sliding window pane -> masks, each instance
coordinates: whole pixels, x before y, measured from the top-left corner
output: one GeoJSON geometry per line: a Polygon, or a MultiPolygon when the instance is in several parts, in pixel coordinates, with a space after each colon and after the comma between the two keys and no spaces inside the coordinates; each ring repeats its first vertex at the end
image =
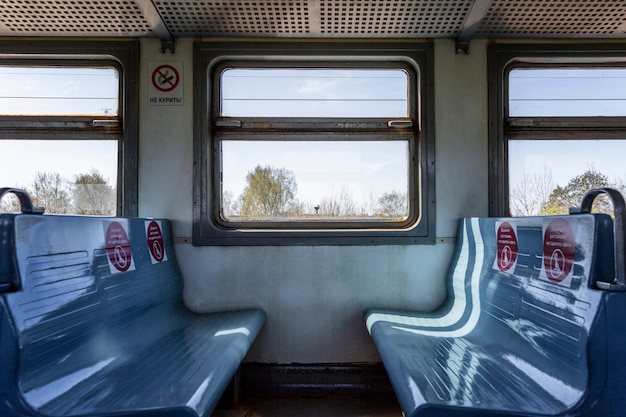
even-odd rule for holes
{"type": "Polygon", "coordinates": [[[594,188],[611,187],[626,193],[626,168],[622,162],[626,153],[626,140],[590,140],[576,139],[570,140],[557,139],[553,140],[508,140],[509,182],[510,193],[509,197],[511,214],[518,216],[557,214],[568,214],[569,208],[579,206],[584,194],[594,188]]]}
{"type": "Polygon", "coordinates": [[[74,67],[34,67],[0,66],[0,82],[2,86],[0,90],[0,115],[13,116],[39,116],[46,115],[50,116],[63,115],[114,116],[118,114],[119,90],[119,72],[114,68],[74,67]]]}
{"type": "Polygon", "coordinates": [[[221,86],[221,115],[228,117],[400,117],[408,117],[408,75],[405,70],[395,69],[332,69],[227,69],[222,73],[221,86]]]}
{"type": "MultiPolygon", "coordinates": [[[[118,140],[47,140],[0,140],[0,153],[3,157],[3,162],[0,166],[0,186],[25,189],[31,196],[35,205],[45,206],[46,213],[67,214],[116,216],[117,203],[118,161],[118,140]]],[[[15,207],[7,206],[7,202],[0,200],[0,211],[15,211],[15,207]]]]}
{"type": "Polygon", "coordinates": [[[343,221],[350,220],[401,221],[408,217],[408,198],[409,194],[408,177],[408,141],[352,141],[348,142],[298,141],[233,141],[223,140],[222,145],[222,216],[229,221],[343,221]]]}
{"type": "Polygon", "coordinates": [[[626,69],[607,68],[576,69],[568,68],[558,69],[514,69],[509,74],[509,88],[508,93],[509,117],[588,117],[603,116],[607,117],[626,116],[626,69]]]}

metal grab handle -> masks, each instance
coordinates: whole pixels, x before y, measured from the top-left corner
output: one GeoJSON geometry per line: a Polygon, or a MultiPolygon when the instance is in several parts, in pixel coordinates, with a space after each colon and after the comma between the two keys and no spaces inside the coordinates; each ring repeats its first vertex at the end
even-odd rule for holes
{"type": "Polygon", "coordinates": [[[598,281],[597,285],[600,289],[616,291],[626,291],[626,244],[625,240],[626,234],[626,205],[623,197],[617,190],[610,188],[599,188],[591,190],[585,194],[582,200],[579,212],[584,213],[590,213],[594,199],[599,195],[604,194],[608,195],[613,204],[614,212],[614,223],[613,227],[614,235],[614,249],[615,277],[613,282],[604,282],[598,281]]]}
{"type": "Polygon", "coordinates": [[[4,195],[8,193],[12,193],[16,195],[21,203],[22,213],[27,214],[43,214],[46,208],[42,207],[33,205],[30,195],[24,190],[16,188],[4,187],[6,188],[0,188],[0,199],[4,198],[4,195]]]}

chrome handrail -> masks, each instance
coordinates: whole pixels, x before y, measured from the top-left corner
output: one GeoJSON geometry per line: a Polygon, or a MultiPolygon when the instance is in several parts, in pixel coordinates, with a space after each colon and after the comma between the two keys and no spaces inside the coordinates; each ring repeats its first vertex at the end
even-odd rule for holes
{"type": "Polygon", "coordinates": [[[35,206],[33,204],[30,196],[25,190],[17,188],[5,187],[0,189],[0,199],[2,199],[5,194],[11,193],[15,194],[18,198],[20,202],[23,215],[24,214],[43,214],[45,210],[45,207],[35,206]]]}
{"type": "Polygon", "coordinates": [[[614,252],[615,274],[614,280],[610,282],[597,281],[598,288],[606,290],[617,291],[626,291],[626,244],[625,240],[626,234],[626,205],[623,197],[617,190],[610,188],[597,188],[586,193],[582,200],[581,205],[576,211],[583,213],[590,213],[591,211],[593,202],[598,195],[603,194],[607,194],[613,203],[614,217],[613,227],[614,235],[614,252]]]}

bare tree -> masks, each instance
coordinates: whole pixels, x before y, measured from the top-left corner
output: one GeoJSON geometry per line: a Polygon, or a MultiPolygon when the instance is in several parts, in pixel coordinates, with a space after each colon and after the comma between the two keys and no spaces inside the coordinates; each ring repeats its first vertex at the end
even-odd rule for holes
{"type": "Polygon", "coordinates": [[[34,205],[45,207],[46,213],[55,213],[59,214],[71,212],[71,200],[68,188],[68,182],[57,173],[48,173],[36,172],[32,187],[29,191],[34,205]]]}
{"type": "Polygon", "coordinates": [[[407,194],[396,191],[382,193],[378,200],[378,209],[376,214],[384,218],[399,219],[407,217],[408,207],[407,194]]]}
{"type": "Polygon", "coordinates": [[[222,213],[226,218],[240,214],[241,199],[235,199],[233,193],[229,191],[222,191],[222,213]]]}
{"type": "Polygon", "coordinates": [[[522,178],[510,192],[510,206],[511,214],[515,216],[527,216],[538,215],[542,209],[547,203],[554,187],[551,170],[545,167],[542,174],[536,173],[532,175],[528,174],[524,174],[522,178]]]}
{"type": "Polygon", "coordinates": [[[378,207],[378,199],[375,194],[373,190],[371,190],[367,197],[367,200],[364,201],[360,208],[360,215],[369,217],[375,215],[378,207]]]}
{"type": "Polygon", "coordinates": [[[626,175],[623,175],[623,176],[616,179],[614,183],[614,187],[621,193],[626,197],[626,175]]]}
{"type": "Polygon", "coordinates": [[[358,209],[357,204],[356,204],[351,190],[345,185],[343,185],[338,192],[332,191],[331,195],[322,199],[319,205],[319,214],[328,217],[352,217],[356,216],[358,209]]]}
{"type": "Polygon", "coordinates": [[[75,213],[79,214],[94,215],[111,215],[115,214],[116,200],[116,194],[114,189],[108,183],[101,173],[94,169],[88,173],[80,174],[76,177],[73,186],[73,201],[75,213]]]}
{"type": "Polygon", "coordinates": [[[21,213],[22,209],[21,204],[18,197],[12,193],[9,193],[4,196],[0,202],[0,212],[17,213],[21,213]]]}

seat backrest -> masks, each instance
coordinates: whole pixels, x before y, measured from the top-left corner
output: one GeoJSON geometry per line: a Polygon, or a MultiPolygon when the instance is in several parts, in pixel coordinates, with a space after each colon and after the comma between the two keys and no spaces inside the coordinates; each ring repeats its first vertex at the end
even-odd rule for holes
{"type": "Polygon", "coordinates": [[[385,321],[409,327],[416,333],[443,337],[448,336],[463,336],[474,329],[483,310],[493,303],[495,311],[507,312],[512,317],[519,317],[520,303],[508,301],[506,297],[516,300],[542,293],[558,305],[568,305],[570,300],[585,300],[592,292],[588,290],[595,287],[596,281],[611,281],[614,277],[613,224],[609,215],[597,214],[577,214],[576,215],[503,218],[470,218],[460,219],[455,249],[446,278],[447,296],[442,306],[433,313],[401,313],[392,311],[372,310],[366,314],[366,325],[369,331],[376,321],[385,321]],[[495,289],[501,294],[504,288],[510,288],[504,300],[495,296],[484,305],[484,296],[495,289]]]}
{"type": "MultiPolygon", "coordinates": [[[[601,293],[596,288],[596,281],[610,281],[614,275],[613,224],[609,215],[597,214],[580,214],[578,215],[510,218],[486,218],[477,220],[478,230],[474,231],[476,250],[485,252],[481,273],[481,296],[485,296],[483,309],[494,308],[506,315],[523,318],[531,301],[547,304],[540,311],[561,317],[570,316],[562,310],[573,311],[580,306],[584,311],[593,310],[601,293]],[[496,293],[505,289],[511,294],[500,298],[496,293]],[[516,304],[508,298],[514,297],[516,304]]],[[[585,330],[590,324],[586,319],[585,330]]]]}
{"type": "MultiPolygon", "coordinates": [[[[24,215],[14,215],[9,240],[16,274],[19,278],[18,290],[1,295],[19,350],[19,378],[23,392],[82,370],[91,369],[95,371],[113,357],[120,358],[140,345],[148,343],[167,331],[176,316],[171,310],[185,311],[182,300],[182,281],[172,246],[169,222],[165,220],[43,215],[24,215]],[[154,314],[162,316],[159,327],[141,328],[137,325],[141,317],[154,314]],[[115,338],[115,334],[125,333],[131,326],[138,326],[135,340],[115,338]]],[[[7,248],[3,244],[2,257],[6,256],[7,248]]]]}
{"type": "Polygon", "coordinates": [[[614,272],[613,237],[613,225],[610,216],[597,214],[578,214],[580,215],[487,219],[475,220],[474,240],[477,254],[483,251],[479,293],[480,317],[468,330],[468,338],[495,351],[526,373],[535,372],[546,381],[558,381],[569,389],[557,390],[563,403],[576,402],[588,384],[587,360],[589,356],[588,343],[593,327],[605,301],[605,293],[595,288],[595,281],[611,280],[614,272]]]}

